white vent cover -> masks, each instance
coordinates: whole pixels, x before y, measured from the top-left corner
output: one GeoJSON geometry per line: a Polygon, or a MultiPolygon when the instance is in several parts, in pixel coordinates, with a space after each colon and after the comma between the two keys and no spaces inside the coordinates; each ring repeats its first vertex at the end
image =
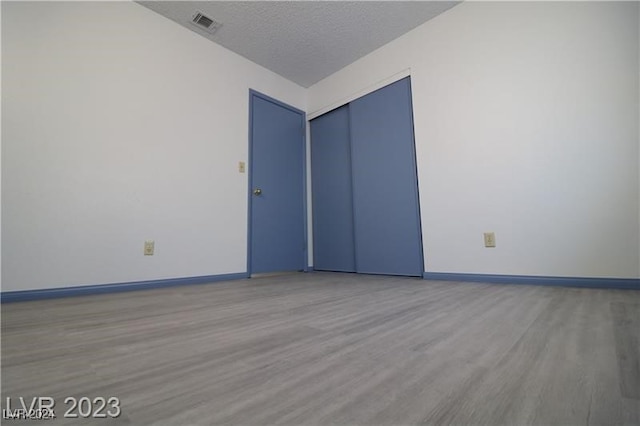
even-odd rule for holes
{"type": "Polygon", "coordinates": [[[214,34],[222,25],[222,23],[220,23],[203,14],[202,12],[197,12],[192,15],[191,23],[196,26],[210,33],[210,34],[214,34]]]}

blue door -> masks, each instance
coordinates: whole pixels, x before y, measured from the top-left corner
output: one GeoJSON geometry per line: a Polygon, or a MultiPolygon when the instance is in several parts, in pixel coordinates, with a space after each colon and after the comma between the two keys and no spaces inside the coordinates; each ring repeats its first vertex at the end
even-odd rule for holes
{"type": "Polygon", "coordinates": [[[421,276],[423,268],[422,246],[412,112],[410,80],[408,77],[353,101],[349,105],[351,125],[352,171],[356,261],[358,272],[380,274],[421,276]]]}
{"type": "Polygon", "coordinates": [[[305,186],[305,113],[254,91],[250,91],[250,103],[249,206],[250,210],[249,233],[249,245],[250,249],[248,263],[249,273],[257,273],[304,270],[306,263],[305,186]]]}
{"type": "Polygon", "coordinates": [[[311,143],[311,164],[313,204],[314,270],[356,272],[354,241],[353,216],[353,197],[351,187],[351,156],[349,122],[349,106],[346,105],[310,121],[311,143]]]}

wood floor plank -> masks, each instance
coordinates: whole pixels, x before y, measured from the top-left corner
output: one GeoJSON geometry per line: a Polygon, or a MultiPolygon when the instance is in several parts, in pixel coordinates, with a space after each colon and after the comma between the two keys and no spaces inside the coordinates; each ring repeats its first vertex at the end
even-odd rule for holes
{"type": "Polygon", "coordinates": [[[611,310],[613,314],[613,328],[615,340],[619,370],[621,392],[623,397],[640,400],[640,305],[636,304],[621,302],[611,302],[611,310]]]}
{"type": "Polygon", "coordinates": [[[640,424],[640,291],[607,290],[427,281],[412,278],[333,273],[315,273],[260,277],[238,281],[2,305],[2,399],[51,395],[57,400],[57,419],[47,424],[234,425],[319,425],[518,424],[551,425],[640,424]],[[121,399],[122,415],[117,419],[63,419],[65,396],[116,396],[121,399]]]}

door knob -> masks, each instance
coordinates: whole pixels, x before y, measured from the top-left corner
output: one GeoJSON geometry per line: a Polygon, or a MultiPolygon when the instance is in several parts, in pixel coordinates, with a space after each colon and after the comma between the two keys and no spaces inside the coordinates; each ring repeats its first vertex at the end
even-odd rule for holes
{"type": "Polygon", "coordinates": [[[256,188],[255,190],[254,188],[253,194],[257,196],[261,195],[262,191],[260,188],[256,188]]]}

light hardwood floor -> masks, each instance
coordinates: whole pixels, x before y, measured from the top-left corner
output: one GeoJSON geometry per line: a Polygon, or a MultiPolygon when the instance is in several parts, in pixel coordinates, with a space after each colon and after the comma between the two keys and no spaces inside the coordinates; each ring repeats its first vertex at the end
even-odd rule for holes
{"type": "Polygon", "coordinates": [[[8,397],[54,396],[58,419],[43,424],[265,425],[270,424],[305,425],[505,424],[582,425],[640,424],[640,291],[563,288],[426,281],[420,279],[327,273],[311,273],[162,289],[2,305],[2,400],[8,397]],[[115,396],[121,399],[122,415],[114,420],[62,419],[65,396],[115,396]]]}

